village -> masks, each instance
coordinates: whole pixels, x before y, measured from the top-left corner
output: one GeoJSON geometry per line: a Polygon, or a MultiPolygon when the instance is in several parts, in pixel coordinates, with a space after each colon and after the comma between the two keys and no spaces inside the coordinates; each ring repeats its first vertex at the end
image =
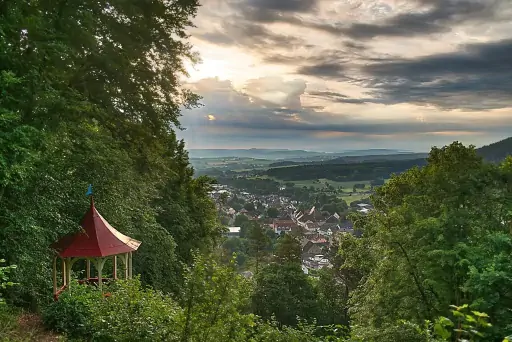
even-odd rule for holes
{"type": "MultiPolygon", "coordinates": [[[[329,248],[341,234],[351,234],[357,237],[361,237],[361,232],[355,230],[352,222],[347,218],[335,212],[328,216],[313,206],[306,210],[300,210],[301,204],[287,197],[276,194],[268,195],[258,195],[220,184],[214,184],[214,190],[209,193],[214,200],[221,215],[228,218],[226,237],[231,238],[240,237],[241,227],[235,225],[238,216],[243,215],[250,220],[259,222],[272,231],[278,236],[284,234],[292,234],[300,239],[301,247],[302,269],[306,273],[326,267],[332,267],[328,257],[329,248]],[[274,208],[275,213],[274,217],[258,212],[248,210],[244,207],[238,210],[227,205],[234,197],[246,203],[251,203],[250,207],[263,207],[268,214],[268,208],[274,208]]],[[[351,210],[366,214],[373,210],[373,205],[366,203],[359,203],[351,210]]]]}

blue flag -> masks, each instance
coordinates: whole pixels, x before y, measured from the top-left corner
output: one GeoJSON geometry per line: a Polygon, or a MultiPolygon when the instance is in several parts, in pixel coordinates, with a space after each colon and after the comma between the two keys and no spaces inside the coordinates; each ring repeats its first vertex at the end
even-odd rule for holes
{"type": "Polygon", "coordinates": [[[88,189],[86,195],[87,196],[89,196],[93,194],[92,189],[92,184],[89,184],[88,189]]]}

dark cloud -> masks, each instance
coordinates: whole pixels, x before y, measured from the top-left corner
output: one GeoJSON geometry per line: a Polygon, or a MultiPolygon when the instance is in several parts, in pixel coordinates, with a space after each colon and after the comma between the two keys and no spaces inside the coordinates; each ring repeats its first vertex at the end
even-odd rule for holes
{"type": "MultiPolygon", "coordinates": [[[[365,121],[357,120],[348,115],[335,114],[317,111],[302,106],[294,108],[285,105],[299,102],[292,100],[284,103],[272,102],[253,96],[249,96],[233,89],[230,82],[211,79],[199,81],[196,85],[196,89],[203,97],[204,107],[198,108],[185,113],[182,120],[185,127],[193,127],[200,130],[208,130],[222,134],[231,134],[235,132],[257,132],[265,134],[271,131],[278,132],[294,132],[300,135],[320,134],[324,132],[366,134],[379,134],[383,135],[462,131],[477,132],[506,132],[512,129],[512,121],[507,124],[499,124],[491,120],[484,123],[468,120],[461,122],[446,120],[442,122],[430,122],[394,120],[383,120],[365,121]],[[209,114],[214,115],[217,119],[210,122],[206,119],[209,114]]],[[[310,91],[305,95],[329,98],[335,101],[360,101],[339,93],[328,91],[310,91]]],[[[288,89],[290,98],[300,96],[299,86],[300,82],[296,81],[298,86],[287,85],[283,80],[283,89],[288,89]]],[[[277,79],[274,78],[272,88],[277,86],[277,79]]],[[[260,89],[264,93],[273,89],[260,89]]],[[[267,81],[261,82],[256,83],[267,84],[267,81]]]]}
{"type": "Polygon", "coordinates": [[[235,46],[242,46],[254,50],[266,49],[277,46],[291,46],[303,44],[303,40],[298,37],[294,37],[275,33],[267,29],[262,25],[241,21],[223,21],[221,29],[202,33],[196,33],[195,37],[218,45],[235,46]]]}
{"type": "Polygon", "coordinates": [[[376,102],[378,102],[373,99],[368,98],[366,99],[361,99],[351,98],[343,94],[335,92],[327,91],[309,91],[306,95],[310,96],[310,97],[323,99],[335,103],[361,104],[376,102]]]}
{"type": "Polygon", "coordinates": [[[318,64],[300,67],[297,71],[298,74],[314,76],[322,77],[323,76],[331,77],[338,76],[342,77],[344,69],[343,65],[336,63],[321,63],[318,64]]]}
{"type": "Polygon", "coordinates": [[[246,0],[245,3],[243,1],[241,6],[246,6],[261,10],[273,11],[284,12],[308,12],[315,8],[317,1],[315,0],[257,0],[246,0]]]}
{"type": "Polygon", "coordinates": [[[233,2],[233,7],[242,15],[245,20],[262,23],[289,21],[295,14],[312,12],[316,8],[317,0],[243,0],[241,1],[233,2]]]}
{"type": "Polygon", "coordinates": [[[512,39],[484,44],[473,44],[465,46],[460,52],[432,56],[411,60],[398,60],[393,62],[372,64],[362,70],[370,76],[371,80],[366,80],[366,86],[376,89],[375,94],[382,102],[393,103],[409,102],[421,104],[434,105],[447,109],[460,108],[470,110],[482,110],[508,107],[512,106],[512,39]]]}
{"type": "Polygon", "coordinates": [[[471,0],[420,0],[421,3],[432,6],[431,9],[421,12],[401,14],[393,17],[382,24],[372,24],[358,23],[340,31],[353,38],[360,39],[367,39],[379,36],[411,36],[450,31],[455,25],[471,20],[488,18],[494,15],[498,0],[483,0],[479,1],[471,0]]]}

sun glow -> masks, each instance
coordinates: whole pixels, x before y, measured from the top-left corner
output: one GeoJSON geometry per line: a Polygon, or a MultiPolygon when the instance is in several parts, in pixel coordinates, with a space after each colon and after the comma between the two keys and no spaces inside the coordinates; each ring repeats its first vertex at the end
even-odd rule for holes
{"type": "Polygon", "coordinates": [[[214,78],[216,77],[220,79],[225,80],[230,78],[230,72],[228,62],[221,60],[209,59],[205,59],[201,63],[194,66],[190,65],[187,66],[187,70],[190,76],[188,81],[195,82],[201,79],[210,78],[214,78]]]}

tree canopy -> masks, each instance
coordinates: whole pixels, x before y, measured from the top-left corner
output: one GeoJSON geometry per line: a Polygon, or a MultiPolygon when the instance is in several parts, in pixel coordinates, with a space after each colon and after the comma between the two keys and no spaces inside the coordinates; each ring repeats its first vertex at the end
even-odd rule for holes
{"type": "Polygon", "coordinates": [[[198,8],[198,1],[172,1],[156,0],[148,3],[119,1],[103,2],[91,1],[50,3],[42,1],[0,1],[0,141],[0,250],[8,263],[19,265],[15,280],[21,282],[16,299],[35,305],[51,287],[49,245],[62,235],[78,229],[78,222],[87,208],[85,193],[88,184],[93,183],[98,210],[120,231],[143,241],[138,257],[134,259],[134,267],[145,282],[165,290],[177,290],[179,261],[191,262],[191,249],[209,249],[220,232],[214,205],[207,196],[210,180],[205,178],[194,179],[183,141],[177,140],[173,130],[179,127],[180,109],[197,105],[198,97],[180,85],[181,77],[186,75],[185,63],[197,61],[185,32],[198,8]]]}

